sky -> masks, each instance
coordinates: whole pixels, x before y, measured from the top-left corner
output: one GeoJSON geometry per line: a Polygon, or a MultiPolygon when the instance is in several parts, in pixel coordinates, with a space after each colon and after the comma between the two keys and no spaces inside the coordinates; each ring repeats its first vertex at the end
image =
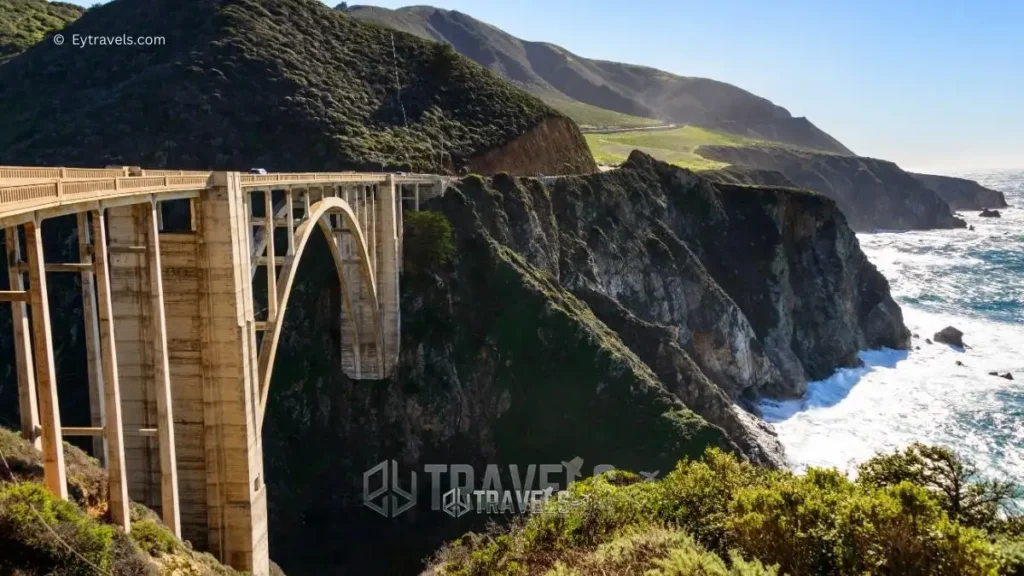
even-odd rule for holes
{"type": "MultiPolygon", "coordinates": [[[[809,119],[858,154],[896,161],[904,168],[948,172],[971,169],[1024,168],[1024,2],[1016,0],[646,0],[431,0],[432,5],[463,12],[524,39],[551,42],[586,57],[648,65],[681,75],[706,77],[735,84],[809,119]]],[[[367,3],[396,9],[410,2],[378,0],[367,3]]]]}

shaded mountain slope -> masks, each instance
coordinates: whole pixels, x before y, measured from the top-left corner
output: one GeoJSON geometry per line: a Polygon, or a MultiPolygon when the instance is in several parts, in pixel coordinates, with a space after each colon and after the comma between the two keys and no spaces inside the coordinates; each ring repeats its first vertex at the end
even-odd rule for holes
{"type": "Polygon", "coordinates": [[[897,230],[966,227],[965,223],[952,214],[950,207],[942,197],[923,183],[891,162],[871,158],[834,155],[767,146],[701,146],[695,152],[704,157],[742,167],[777,172],[798,186],[821,193],[835,200],[853,228],[860,231],[879,229],[897,230]]]}
{"type": "Polygon", "coordinates": [[[85,10],[80,6],[63,2],[48,2],[44,0],[0,0],[0,65],[43,39],[46,34],[61,29],[79,17],[85,10]]]}
{"type": "Polygon", "coordinates": [[[1001,192],[987,188],[974,181],[956,177],[911,173],[910,174],[936,192],[955,210],[979,210],[987,208],[1001,208],[1007,206],[1005,197],[1001,192]]]}
{"type": "Polygon", "coordinates": [[[395,10],[366,6],[352,6],[344,11],[350,15],[432,40],[449,43],[460,52],[557,106],[566,98],[616,112],[681,124],[685,123],[725,130],[733,133],[842,154],[853,154],[848,149],[804,118],[794,117],[785,109],[733,85],[704,78],[684,77],[647,67],[580,57],[554,44],[525,41],[462,13],[425,6],[413,6],[395,10]]]}
{"type": "Polygon", "coordinates": [[[569,119],[446,47],[404,35],[396,36],[393,50],[390,32],[358,21],[313,0],[158,0],[147,3],[118,0],[91,10],[68,28],[66,34],[163,36],[164,46],[92,47],[88,49],[43,44],[0,68],[0,162],[15,164],[120,164],[190,168],[242,168],[259,165],[274,170],[309,170],[402,168],[423,171],[512,169],[492,160],[479,167],[473,161],[486,152],[502,148],[539,125],[558,124],[561,141],[547,151],[541,166],[526,173],[586,172],[595,168],[582,137],[569,119]]]}

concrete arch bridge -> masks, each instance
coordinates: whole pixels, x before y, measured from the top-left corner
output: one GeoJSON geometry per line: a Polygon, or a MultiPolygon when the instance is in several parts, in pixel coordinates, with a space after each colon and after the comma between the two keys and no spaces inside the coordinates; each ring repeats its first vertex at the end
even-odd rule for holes
{"type": "Polygon", "coordinates": [[[254,174],[109,168],[105,169],[0,167],[0,227],[5,233],[10,290],[0,292],[0,302],[11,303],[22,431],[43,453],[46,487],[56,495],[68,498],[62,442],[66,436],[89,436],[109,473],[110,517],[129,531],[128,499],[156,508],[172,531],[234,567],[261,575],[269,572],[267,512],[261,434],[275,356],[295,274],[309,238],[318,230],[328,238],[342,293],[342,365],[338,368],[354,379],[385,378],[397,363],[400,331],[399,296],[403,210],[417,210],[422,199],[442,193],[447,179],[430,175],[355,173],[254,174]],[[90,394],[91,426],[64,426],[60,416],[46,276],[61,272],[81,276],[90,394]],[[46,219],[70,215],[77,217],[79,261],[56,263],[44,259],[41,233],[46,219]],[[174,232],[164,225],[164,207],[187,205],[188,224],[174,232]]]}

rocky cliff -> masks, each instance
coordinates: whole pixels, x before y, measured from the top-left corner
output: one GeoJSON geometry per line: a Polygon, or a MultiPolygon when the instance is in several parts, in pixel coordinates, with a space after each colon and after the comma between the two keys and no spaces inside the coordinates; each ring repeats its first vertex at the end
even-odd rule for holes
{"type": "Polygon", "coordinates": [[[967,179],[945,176],[910,173],[917,179],[936,192],[955,210],[981,210],[987,208],[1000,208],[1008,206],[1004,196],[1001,192],[987,188],[974,181],[967,179]]]}
{"type": "Polygon", "coordinates": [[[897,230],[966,227],[965,222],[953,215],[949,205],[939,194],[891,162],[869,158],[827,154],[771,146],[732,147],[722,146],[701,146],[696,152],[703,157],[739,166],[779,172],[798,186],[821,193],[835,200],[855,230],[893,229],[897,230]]]}
{"type": "Polygon", "coordinates": [[[114,2],[90,9],[63,33],[68,36],[150,36],[164,38],[158,46],[74,46],[45,42],[0,67],[0,163],[20,165],[138,165],[150,167],[241,169],[257,166],[279,171],[404,169],[426,172],[459,171],[487,152],[512,145],[525,133],[543,133],[556,125],[563,136],[556,145],[538,152],[535,138],[517,147],[533,153],[512,154],[508,165],[493,155],[484,163],[489,170],[527,173],[587,170],[589,150],[573,124],[560,113],[447,47],[358,21],[315,0],[156,0],[148,3],[114,2]]]}
{"type": "Polygon", "coordinates": [[[479,526],[472,515],[457,520],[416,508],[400,522],[382,519],[360,505],[361,473],[383,459],[396,458],[406,471],[430,463],[556,463],[579,455],[589,467],[600,462],[638,470],[669,470],[677,459],[717,445],[768,466],[782,464],[782,450],[769,428],[744,408],[755,395],[793,396],[802,393],[806,380],[855,363],[858,349],[885,346],[904,348],[910,338],[884,279],[866,259],[837,205],[826,197],[802,191],[718,184],[636,153],[622,169],[609,173],[560,179],[550,188],[533,179],[468,177],[426,207],[443,213],[452,224],[457,251],[453,261],[402,277],[402,360],[396,378],[381,382],[350,382],[338,373],[337,290],[326,246],[316,247],[300,269],[280,355],[275,371],[264,436],[270,504],[272,549],[286,571],[316,573],[369,566],[394,572],[413,567],[442,541],[479,526]],[[327,531],[363,545],[310,552],[308,536],[327,531]]]}

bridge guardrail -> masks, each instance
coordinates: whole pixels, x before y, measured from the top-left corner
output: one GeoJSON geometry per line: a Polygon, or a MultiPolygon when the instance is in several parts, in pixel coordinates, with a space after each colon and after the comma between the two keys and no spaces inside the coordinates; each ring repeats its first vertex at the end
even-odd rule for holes
{"type": "Polygon", "coordinates": [[[352,172],[345,173],[273,173],[264,175],[252,174],[240,174],[240,180],[243,185],[267,185],[284,184],[296,182],[385,182],[387,174],[367,174],[352,172]]]}

